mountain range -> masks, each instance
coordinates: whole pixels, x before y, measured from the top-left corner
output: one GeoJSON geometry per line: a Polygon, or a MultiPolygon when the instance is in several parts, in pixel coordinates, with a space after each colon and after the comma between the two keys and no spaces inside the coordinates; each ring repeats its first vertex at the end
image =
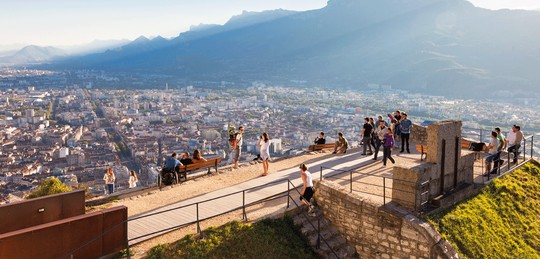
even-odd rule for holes
{"type": "Polygon", "coordinates": [[[228,81],[239,82],[260,81],[278,84],[296,84],[301,81],[306,85],[363,89],[369,84],[383,84],[412,91],[458,97],[540,97],[540,75],[537,71],[540,65],[540,12],[509,10],[494,11],[478,8],[463,0],[330,0],[325,8],[301,12],[278,10],[256,13],[246,12],[233,18],[224,25],[202,25],[169,40],[159,37],[151,40],[142,37],[124,46],[101,53],[66,59],[55,63],[54,68],[85,68],[171,75],[189,81],[228,81]]]}

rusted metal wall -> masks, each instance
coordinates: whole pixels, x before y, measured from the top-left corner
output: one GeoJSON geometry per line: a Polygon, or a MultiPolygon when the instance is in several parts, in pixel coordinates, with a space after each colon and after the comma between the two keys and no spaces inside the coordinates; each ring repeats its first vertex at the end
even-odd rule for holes
{"type": "Polygon", "coordinates": [[[37,198],[10,204],[0,206],[0,234],[43,224],[83,214],[85,213],[85,195],[84,190],[79,190],[71,192],[52,195],[37,198]]]}
{"type": "Polygon", "coordinates": [[[20,259],[33,258],[65,258],[70,259],[72,254],[74,258],[95,258],[116,252],[127,247],[127,207],[123,206],[112,208],[84,215],[77,216],[16,231],[0,234],[0,258],[20,259]]]}

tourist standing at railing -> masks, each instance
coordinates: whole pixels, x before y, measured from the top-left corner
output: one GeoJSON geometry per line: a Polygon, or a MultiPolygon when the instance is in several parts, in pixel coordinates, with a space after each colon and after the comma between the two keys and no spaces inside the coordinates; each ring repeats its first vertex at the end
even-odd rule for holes
{"type": "Polygon", "coordinates": [[[136,175],[134,170],[132,170],[131,169],[129,178],[128,181],[130,190],[131,188],[135,188],[137,185],[138,179],[136,175]]]}
{"type": "Polygon", "coordinates": [[[349,144],[346,138],[344,137],[342,132],[339,132],[338,135],[338,139],[335,143],[333,154],[335,154],[339,152],[346,153],[347,150],[349,146],[349,144]]]}
{"type": "Polygon", "coordinates": [[[491,137],[490,142],[487,148],[488,150],[488,154],[485,159],[486,169],[485,175],[489,174],[491,170],[491,162],[495,160],[500,153],[499,149],[498,149],[502,144],[498,138],[497,139],[497,134],[494,130],[491,134],[491,137]]]}
{"type": "Polygon", "coordinates": [[[516,125],[513,125],[511,132],[512,134],[509,133],[508,139],[507,140],[509,144],[508,151],[508,152],[513,153],[514,157],[513,158],[513,163],[517,163],[519,152],[521,145],[522,140],[523,142],[524,136],[520,129],[520,126],[516,125]]]}
{"type": "Polygon", "coordinates": [[[259,140],[258,145],[260,149],[260,155],[262,160],[263,168],[263,172],[260,176],[265,176],[268,174],[269,164],[270,155],[269,151],[270,141],[268,134],[264,132],[259,140]]]}
{"type": "Polygon", "coordinates": [[[373,128],[369,121],[369,118],[366,117],[364,120],[364,123],[362,131],[360,135],[361,140],[362,138],[363,146],[363,151],[361,155],[371,155],[373,152],[371,146],[371,137],[373,130],[373,128]],[[366,153],[368,146],[369,148],[369,154],[366,154],[366,153]]]}
{"type": "Polygon", "coordinates": [[[112,167],[109,167],[107,170],[106,174],[104,175],[103,180],[105,181],[107,193],[105,193],[111,195],[114,191],[115,176],[112,167]]]}
{"type": "Polygon", "coordinates": [[[376,137],[375,133],[375,129],[378,125],[375,124],[375,122],[374,118],[370,117],[369,119],[370,125],[371,125],[373,130],[372,130],[370,143],[373,148],[374,150],[375,148],[375,141],[376,137]]]}
{"type": "Polygon", "coordinates": [[[377,126],[379,122],[382,121],[384,122],[385,126],[389,127],[388,126],[388,123],[385,121],[384,121],[383,117],[379,115],[378,117],[378,121],[380,121],[376,123],[377,126]]]}
{"type": "Polygon", "coordinates": [[[376,127],[375,132],[375,139],[376,143],[374,152],[374,156],[373,160],[377,160],[378,153],[383,143],[385,138],[385,134],[387,133],[388,129],[386,126],[384,121],[383,120],[379,120],[379,125],[376,127]]]}
{"type": "Polygon", "coordinates": [[[406,113],[402,113],[402,115],[401,120],[399,124],[399,128],[401,133],[401,149],[400,153],[403,153],[406,146],[406,148],[407,153],[410,153],[409,145],[410,131],[413,126],[412,121],[408,120],[408,116],[406,113]]]}
{"type": "Polygon", "coordinates": [[[394,147],[394,142],[393,133],[391,129],[387,127],[387,131],[384,135],[383,154],[383,167],[386,167],[386,162],[388,158],[393,164],[395,164],[395,160],[394,160],[391,155],[393,145],[394,147]]]}
{"type": "Polygon", "coordinates": [[[314,207],[311,203],[311,197],[312,199],[314,193],[312,177],[311,174],[308,170],[308,168],[305,164],[301,164],[299,168],[301,172],[301,178],[303,183],[303,187],[301,191],[301,193],[300,200],[305,204],[308,206],[308,211],[312,216],[314,212],[314,207]]]}
{"type": "Polygon", "coordinates": [[[497,138],[501,144],[502,145],[498,147],[498,151],[502,151],[502,150],[506,149],[507,145],[508,144],[506,139],[502,133],[501,135],[501,131],[500,128],[497,127],[494,129],[497,134],[497,138]]]}
{"type": "Polygon", "coordinates": [[[236,137],[234,145],[233,144],[234,150],[234,157],[233,159],[234,163],[234,167],[237,168],[238,166],[238,162],[240,158],[241,154],[241,149],[243,142],[243,135],[244,129],[243,127],[239,127],[237,134],[236,132],[236,137]]]}

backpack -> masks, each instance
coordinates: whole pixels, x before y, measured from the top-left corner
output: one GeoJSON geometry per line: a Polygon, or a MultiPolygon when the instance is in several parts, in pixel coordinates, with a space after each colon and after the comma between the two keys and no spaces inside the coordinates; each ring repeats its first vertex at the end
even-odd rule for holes
{"type": "Polygon", "coordinates": [[[229,144],[231,147],[235,145],[236,141],[237,133],[234,126],[230,126],[228,129],[229,137],[229,144]]]}

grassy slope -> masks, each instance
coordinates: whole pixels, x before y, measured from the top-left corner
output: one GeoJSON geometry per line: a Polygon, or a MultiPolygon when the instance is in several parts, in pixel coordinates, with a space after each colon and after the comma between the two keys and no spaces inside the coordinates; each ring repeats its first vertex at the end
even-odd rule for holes
{"type": "Polygon", "coordinates": [[[469,258],[540,258],[540,164],[536,162],[531,162],[511,174],[495,180],[477,196],[447,211],[437,215],[431,216],[430,220],[444,237],[456,246],[462,256],[469,258]]]}
{"type": "Polygon", "coordinates": [[[189,235],[175,242],[168,244],[161,244],[151,249],[148,255],[147,259],[160,258],[317,258],[317,256],[299,233],[298,227],[294,226],[289,216],[282,219],[267,219],[251,224],[245,224],[234,221],[226,224],[217,228],[213,227],[204,231],[204,238],[198,241],[198,235],[189,235]]]}

